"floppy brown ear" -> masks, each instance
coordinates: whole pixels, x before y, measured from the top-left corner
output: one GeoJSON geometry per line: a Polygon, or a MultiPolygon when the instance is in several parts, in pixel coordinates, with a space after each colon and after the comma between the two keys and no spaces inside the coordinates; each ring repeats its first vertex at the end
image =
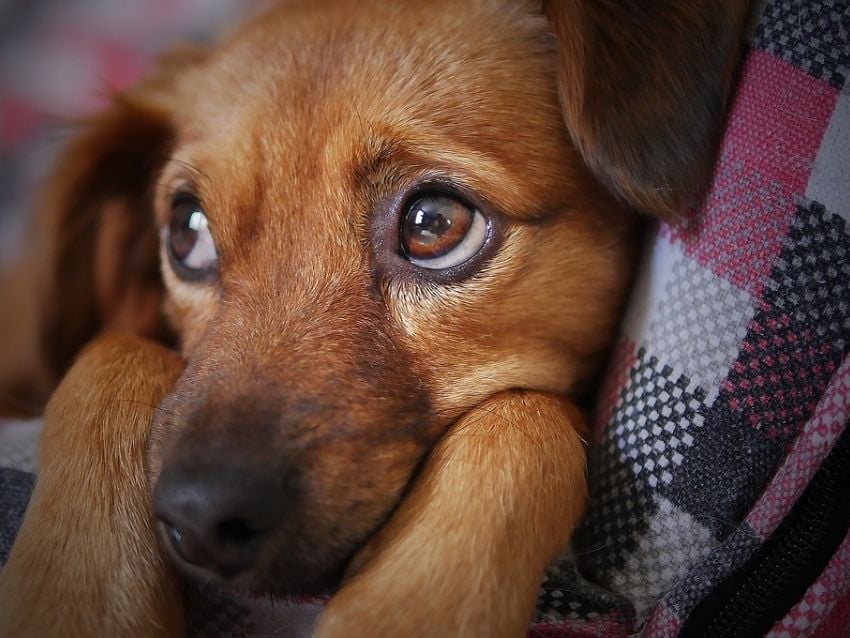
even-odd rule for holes
{"type": "Polygon", "coordinates": [[[105,330],[122,330],[157,339],[166,339],[167,331],[160,311],[162,291],[158,263],[158,241],[152,204],[152,191],[158,170],[168,157],[175,135],[172,118],[178,103],[177,82],[187,69],[200,63],[203,54],[194,49],[185,49],[163,58],[155,75],[115,98],[107,110],[84,123],[56,163],[55,171],[47,183],[38,232],[44,241],[39,310],[39,326],[41,349],[49,376],[58,379],[79,350],[98,333],[105,330]]]}
{"type": "Polygon", "coordinates": [[[670,217],[679,213],[708,179],[740,51],[747,8],[746,0],[544,0],[544,10],[558,39],[558,85],[565,122],[588,167],[614,195],[641,212],[670,217]]]}

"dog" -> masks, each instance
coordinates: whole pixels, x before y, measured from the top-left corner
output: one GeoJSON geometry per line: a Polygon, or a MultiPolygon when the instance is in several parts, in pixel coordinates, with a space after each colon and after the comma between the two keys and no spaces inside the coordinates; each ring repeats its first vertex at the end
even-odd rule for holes
{"type": "Polygon", "coordinates": [[[7,397],[23,387],[29,397],[49,397],[39,452],[40,476],[17,541],[0,577],[0,636],[182,635],[184,625],[176,572],[252,594],[279,596],[335,591],[314,629],[317,636],[518,636],[526,631],[544,567],[567,546],[585,499],[582,399],[589,391],[612,337],[629,286],[640,232],[639,213],[670,220],[705,186],[733,82],[747,6],[739,0],[683,2],[476,0],[458,2],[284,1],[206,50],[185,47],[163,58],[155,74],[120,95],[72,140],[47,185],[30,262],[17,270],[14,303],[27,318],[4,335],[15,348],[0,376],[7,397]]]}

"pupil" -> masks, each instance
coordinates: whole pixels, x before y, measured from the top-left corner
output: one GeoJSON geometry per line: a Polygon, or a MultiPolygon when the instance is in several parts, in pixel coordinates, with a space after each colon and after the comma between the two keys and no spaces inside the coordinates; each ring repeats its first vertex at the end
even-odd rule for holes
{"type": "Polygon", "coordinates": [[[179,259],[182,260],[188,257],[194,247],[198,237],[198,233],[205,221],[204,215],[200,210],[191,210],[190,214],[177,214],[172,222],[171,237],[171,245],[173,254],[179,259]]]}
{"type": "Polygon", "coordinates": [[[452,224],[452,220],[440,212],[437,202],[425,200],[420,206],[415,215],[414,221],[414,225],[419,231],[424,241],[435,241],[449,230],[452,224]]]}
{"type": "Polygon", "coordinates": [[[434,236],[435,239],[446,232],[452,224],[452,221],[442,214],[437,212],[420,209],[416,216],[415,224],[421,228],[422,232],[434,236]]]}
{"type": "Polygon", "coordinates": [[[445,196],[429,196],[415,201],[407,210],[401,230],[401,247],[408,256],[419,259],[433,259],[448,253],[462,242],[472,223],[473,212],[466,206],[453,198],[445,196]]]}

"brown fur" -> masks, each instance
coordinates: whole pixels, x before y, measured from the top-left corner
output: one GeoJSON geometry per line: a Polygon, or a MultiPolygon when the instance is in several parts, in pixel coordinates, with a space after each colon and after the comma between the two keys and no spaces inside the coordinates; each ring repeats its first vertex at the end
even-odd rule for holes
{"type": "Polygon", "coordinates": [[[525,632],[540,586],[540,574],[563,544],[581,515],[585,486],[582,440],[580,434],[582,419],[575,407],[561,397],[536,392],[510,391],[498,394],[465,414],[433,451],[418,482],[393,517],[352,565],[352,576],[323,612],[315,636],[521,636],[525,632]],[[498,468],[498,471],[474,472],[477,467],[498,468]],[[496,605],[478,604],[477,599],[500,602],[496,605]],[[529,500],[529,486],[538,486],[529,500]]]}
{"type": "Polygon", "coordinates": [[[175,636],[182,632],[180,594],[169,563],[154,537],[153,521],[144,468],[147,431],[152,413],[182,368],[175,353],[136,338],[105,337],[89,346],[52,396],[45,413],[45,427],[38,452],[39,471],[37,493],[27,511],[14,550],[0,574],[0,635],[5,637],[86,636],[175,636]]]}
{"type": "MultiPolygon", "coordinates": [[[[309,497],[291,499],[291,513],[253,570],[229,583],[240,589],[277,594],[320,589],[360,551],[316,631],[321,635],[521,635],[543,567],[566,543],[584,502],[582,418],[569,401],[586,387],[608,345],[631,274],[638,224],[630,208],[668,216],[705,177],[729,86],[743,7],[705,2],[645,15],[632,2],[545,2],[545,12],[526,2],[327,2],[288,3],[243,27],[208,53],[186,50],[166,59],[157,75],[117,99],[68,149],[46,198],[41,283],[41,348],[32,354],[44,388],[61,375],[78,350],[98,333],[120,329],[166,342],[173,334],[188,365],[173,385],[169,372],[129,367],[122,391],[132,395],[147,382],[170,385],[151,426],[148,479],[152,485],[169,463],[206,462],[225,450],[238,450],[237,461],[297,481],[309,497]],[[450,182],[493,220],[495,237],[476,270],[460,280],[425,274],[396,255],[398,205],[420,181],[450,182]],[[171,193],[188,186],[197,192],[209,215],[220,259],[220,280],[209,286],[180,282],[164,261],[158,277],[156,228],[167,223],[171,193]],[[678,55],[668,57],[657,44],[666,38],[678,55]]],[[[100,397],[84,405],[60,388],[52,402],[129,419],[110,402],[110,373],[126,363],[117,353],[145,347],[106,344],[75,365],[69,377],[100,397]]],[[[78,476],[67,466],[64,481],[39,480],[22,539],[39,525],[58,535],[70,531],[49,510],[78,476]]],[[[42,446],[67,445],[68,465],[85,466],[90,453],[57,434],[89,423],[49,409],[42,446]]],[[[143,504],[138,465],[102,474],[108,497],[143,504]]],[[[15,588],[21,563],[38,570],[39,558],[28,540],[17,543],[0,587],[15,588]]],[[[109,606],[113,624],[127,602],[94,593],[64,635],[85,635],[84,612],[109,606]]],[[[158,540],[143,525],[123,540],[154,557],[158,540]]],[[[70,593],[46,584],[40,594],[58,608],[70,593]]],[[[104,547],[99,565],[124,565],[126,555],[104,547]]],[[[13,612],[0,622],[0,629],[30,626],[13,612]]],[[[80,492],[84,501],[101,499],[94,487],[80,492]]],[[[155,560],[141,571],[154,577],[162,565],[155,560]]],[[[40,604],[20,598],[19,613],[40,604]]]]}

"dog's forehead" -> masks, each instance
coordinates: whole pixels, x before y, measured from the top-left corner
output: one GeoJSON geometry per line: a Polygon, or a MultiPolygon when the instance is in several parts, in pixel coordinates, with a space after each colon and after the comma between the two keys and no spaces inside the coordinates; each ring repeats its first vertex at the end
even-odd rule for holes
{"type": "Polygon", "coordinates": [[[183,137],[191,143],[181,159],[202,169],[218,188],[219,211],[240,212],[211,222],[230,225],[236,245],[249,233],[294,242],[323,233],[336,237],[355,226],[363,189],[369,185],[370,172],[381,159],[405,157],[408,172],[438,170],[460,178],[473,190],[482,191],[505,210],[520,214],[564,179],[565,131],[558,112],[554,75],[554,47],[543,20],[520,3],[478,2],[329,2],[285,3],[279,10],[246,26],[221,45],[191,84],[190,107],[182,116],[183,137]]]}

